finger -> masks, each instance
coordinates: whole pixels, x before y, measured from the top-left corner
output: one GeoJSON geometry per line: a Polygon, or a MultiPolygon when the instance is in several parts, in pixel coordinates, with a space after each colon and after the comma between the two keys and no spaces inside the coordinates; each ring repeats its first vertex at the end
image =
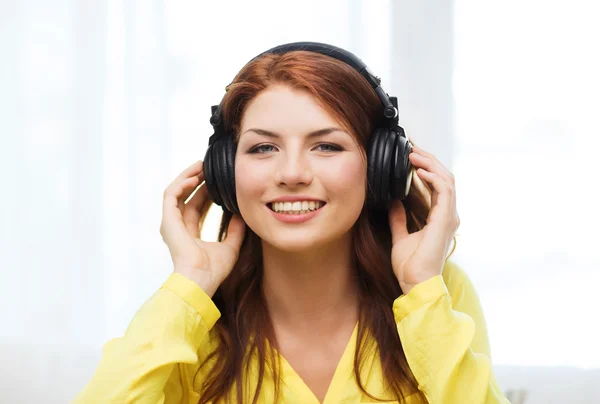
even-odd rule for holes
{"type": "Polygon", "coordinates": [[[175,209],[179,211],[179,216],[182,216],[184,206],[184,202],[198,185],[199,181],[199,177],[192,177],[181,182],[174,184],[166,189],[164,193],[163,204],[163,216],[166,212],[167,215],[172,214],[171,210],[175,209]]]}
{"type": "Polygon", "coordinates": [[[443,169],[447,169],[445,167],[437,157],[433,154],[417,146],[413,146],[412,151],[418,155],[422,156],[431,160],[439,164],[439,166],[445,168],[443,169]]]}
{"type": "Polygon", "coordinates": [[[412,146],[412,151],[417,152],[422,155],[426,157],[432,157],[433,155],[422,148],[418,146],[413,143],[412,146]]]}
{"type": "Polygon", "coordinates": [[[188,167],[177,176],[173,183],[176,183],[191,177],[194,176],[200,176],[201,173],[202,175],[201,181],[202,179],[203,181],[203,161],[199,160],[188,167]]]}
{"type": "Polygon", "coordinates": [[[179,187],[181,182],[193,177],[199,177],[199,184],[204,180],[203,163],[201,159],[187,168],[176,177],[166,188],[165,193],[170,192],[176,192],[175,189],[179,187]]]}
{"type": "Polygon", "coordinates": [[[175,188],[179,190],[178,199],[178,207],[183,214],[185,207],[185,201],[189,199],[191,194],[197,189],[201,182],[200,178],[198,176],[194,176],[182,181],[178,184],[179,188],[175,188]]]}
{"type": "Polygon", "coordinates": [[[166,190],[177,188],[181,182],[193,177],[199,177],[200,183],[204,180],[203,165],[202,160],[196,162],[187,168],[182,172],[168,185],[166,190]]]}
{"type": "Polygon", "coordinates": [[[246,225],[242,218],[238,214],[234,214],[229,222],[226,238],[222,242],[230,246],[239,252],[244,238],[245,233],[246,225]]]}
{"type": "Polygon", "coordinates": [[[187,202],[185,205],[183,213],[183,221],[188,232],[195,238],[200,238],[200,234],[201,228],[200,221],[204,207],[209,201],[207,186],[203,183],[195,192],[187,202]]]}
{"type": "Polygon", "coordinates": [[[182,219],[182,213],[177,207],[177,197],[172,194],[165,194],[163,205],[162,222],[161,220],[160,232],[167,245],[176,245],[178,240],[183,240],[186,236],[187,232],[182,219]]]}
{"type": "Polygon", "coordinates": [[[438,175],[420,168],[417,171],[417,175],[433,187],[432,196],[432,205],[430,213],[430,221],[436,221],[449,222],[452,217],[451,215],[454,209],[454,192],[452,187],[438,175]]]}
{"type": "Polygon", "coordinates": [[[409,159],[410,157],[412,163],[419,167],[424,168],[431,172],[435,172],[436,174],[440,175],[449,183],[453,183],[453,175],[435,156],[430,153],[425,152],[419,149],[413,149],[413,152],[409,154],[409,159]]]}
{"type": "Polygon", "coordinates": [[[403,203],[399,200],[394,200],[391,207],[389,211],[389,220],[392,237],[392,242],[393,244],[409,235],[407,224],[406,212],[403,203]]]}
{"type": "Polygon", "coordinates": [[[430,172],[440,175],[448,184],[453,185],[455,182],[453,174],[434,156],[428,153],[428,156],[424,155],[419,152],[413,152],[409,154],[409,158],[412,164],[419,168],[423,168],[430,172]]]}

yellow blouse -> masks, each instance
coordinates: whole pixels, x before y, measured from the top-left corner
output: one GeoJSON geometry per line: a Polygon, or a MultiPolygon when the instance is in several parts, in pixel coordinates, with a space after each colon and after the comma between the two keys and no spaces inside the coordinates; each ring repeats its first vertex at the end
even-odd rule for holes
{"type": "MultiPolygon", "coordinates": [[[[72,403],[198,403],[205,368],[196,376],[199,364],[217,343],[217,337],[211,330],[220,316],[220,312],[206,293],[193,282],[178,274],[171,274],[164,284],[138,311],[123,337],[111,340],[104,346],[100,363],[92,379],[78,395],[72,403]]],[[[464,271],[448,260],[441,275],[432,278],[414,287],[408,294],[399,296],[392,305],[399,335],[410,367],[429,403],[436,404],[510,403],[501,392],[493,374],[490,351],[485,321],[476,291],[464,271]]],[[[353,378],[353,356],[356,344],[357,331],[356,327],[336,369],[323,404],[368,403],[373,401],[361,392],[353,378]]],[[[280,403],[320,404],[316,397],[285,359],[281,357],[280,403]]],[[[387,397],[384,390],[381,363],[372,349],[361,370],[361,378],[366,389],[377,397],[387,397]]],[[[259,403],[273,403],[275,383],[265,372],[259,403]]],[[[244,383],[256,386],[258,362],[254,361],[244,383]]],[[[251,398],[245,398],[243,402],[251,402],[251,398]]],[[[409,397],[407,403],[415,402],[409,397]]]]}

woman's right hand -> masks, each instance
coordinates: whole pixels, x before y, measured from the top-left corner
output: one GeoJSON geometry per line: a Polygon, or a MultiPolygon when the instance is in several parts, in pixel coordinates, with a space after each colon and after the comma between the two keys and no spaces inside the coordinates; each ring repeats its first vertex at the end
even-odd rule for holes
{"type": "Polygon", "coordinates": [[[237,260],[244,237],[246,225],[239,215],[234,215],[229,224],[226,238],[221,242],[208,242],[200,239],[200,233],[207,213],[211,203],[206,185],[204,184],[203,161],[198,161],[182,172],[164,191],[162,220],[160,228],[160,233],[170,252],[174,266],[174,272],[178,273],[197,283],[211,298],[218,287],[229,274],[237,260]],[[185,202],[193,192],[202,183],[192,198],[186,204],[185,202]]]}

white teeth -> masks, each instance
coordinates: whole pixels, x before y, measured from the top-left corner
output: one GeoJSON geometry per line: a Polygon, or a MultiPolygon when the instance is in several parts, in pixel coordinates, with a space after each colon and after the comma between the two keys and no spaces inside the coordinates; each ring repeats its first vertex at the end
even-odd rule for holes
{"type": "Polygon", "coordinates": [[[309,211],[313,211],[321,208],[324,204],[324,202],[318,201],[296,201],[294,202],[273,202],[271,205],[272,210],[278,212],[299,213],[305,213],[309,211]]]}

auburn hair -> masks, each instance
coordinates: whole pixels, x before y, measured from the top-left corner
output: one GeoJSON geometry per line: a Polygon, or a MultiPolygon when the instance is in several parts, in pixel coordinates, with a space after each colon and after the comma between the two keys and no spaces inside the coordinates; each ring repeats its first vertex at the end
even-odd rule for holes
{"type": "MultiPolygon", "coordinates": [[[[200,367],[209,366],[208,378],[202,381],[203,387],[199,403],[209,403],[232,397],[234,385],[237,402],[243,402],[244,375],[254,355],[258,358],[258,381],[252,403],[257,403],[268,362],[275,382],[276,400],[279,392],[279,362],[275,351],[277,343],[261,287],[262,275],[262,260],[261,239],[248,227],[238,259],[230,274],[219,287],[212,299],[222,314],[214,326],[219,342],[214,350],[201,363],[200,367]]],[[[242,118],[248,103],[270,85],[281,84],[308,91],[327,112],[354,137],[365,153],[370,134],[383,117],[383,107],[373,88],[357,71],[345,63],[326,55],[305,51],[292,51],[281,55],[266,54],[248,63],[238,74],[228,87],[222,102],[222,113],[226,130],[238,140],[242,118]]],[[[359,284],[359,313],[357,345],[354,355],[354,373],[360,389],[373,400],[382,400],[365,390],[359,372],[364,356],[372,347],[378,350],[386,385],[399,402],[403,402],[408,396],[416,393],[422,402],[426,401],[408,365],[398,333],[392,310],[393,302],[402,292],[391,266],[391,234],[387,211],[372,209],[365,205],[353,229],[353,260],[359,284]],[[376,346],[369,346],[369,340],[374,340],[376,346]]],[[[431,190],[414,174],[412,189],[404,202],[409,233],[424,228],[430,209],[431,190]]],[[[225,210],[220,225],[218,240],[224,240],[232,214],[225,210]]],[[[201,217],[206,216],[210,203],[202,208],[201,217]]]]}

